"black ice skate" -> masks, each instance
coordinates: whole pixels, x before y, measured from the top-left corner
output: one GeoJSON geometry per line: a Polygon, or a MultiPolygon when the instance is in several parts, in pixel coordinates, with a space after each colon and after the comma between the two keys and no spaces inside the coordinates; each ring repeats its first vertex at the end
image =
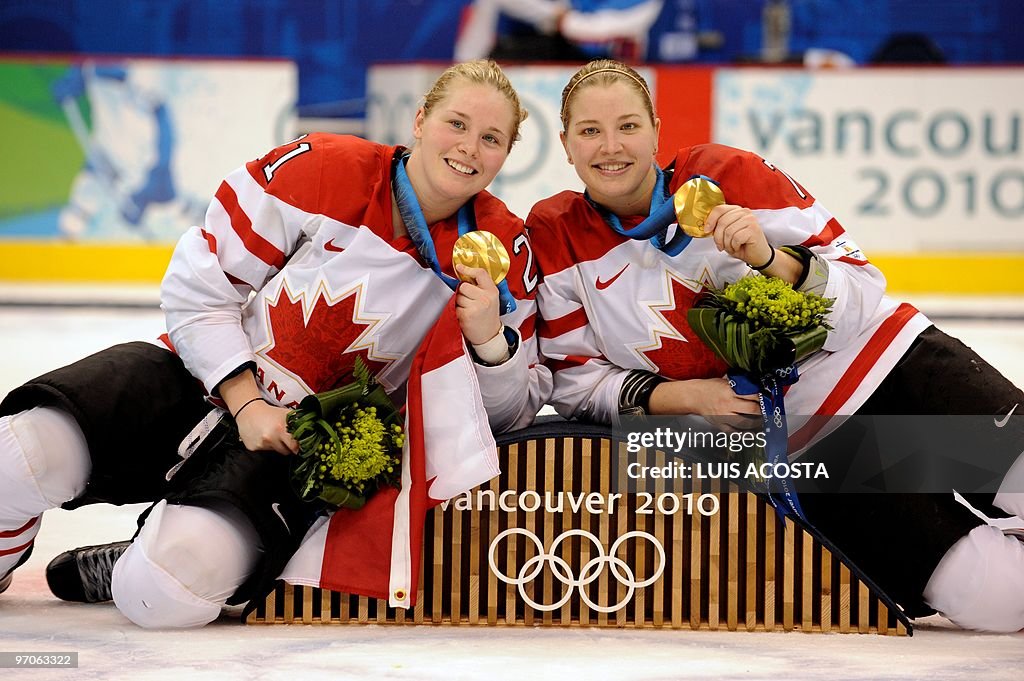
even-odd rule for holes
{"type": "Polygon", "coordinates": [[[102,545],[81,547],[62,553],[51,561],[46,568],[46,577],[51,592],[60,599],[68,601],[93,603],[111,600],[111,582],[113,565],[129,546],[129,540],[102,545]]]}

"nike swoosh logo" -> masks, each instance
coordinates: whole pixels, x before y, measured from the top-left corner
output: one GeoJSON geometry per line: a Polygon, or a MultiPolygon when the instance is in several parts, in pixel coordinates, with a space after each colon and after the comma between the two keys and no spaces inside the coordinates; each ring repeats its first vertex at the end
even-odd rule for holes
{"type": "Polygon", "coordinates": [[[1015,404],[1013,408],[1010,411],[1003,419],[999,420],[994,420],[995,426],[1001,428],[1005,426],[1009,419],[1016,409],[1018,405],[1015,404]]]}
{"type": "Polygon", "coordinates": [[[343,252],[345,249],[342,247],[338,246],[333,243],[333,238],[325,243],[324,246],[325,250],[333,252],[343,252]]]}
{"type": "Polygon", "coordinates": [[[287,521],[284,517],[279,508],[279,503],[275,502],[271,504],[272,510],[287,528],[290,530],[290,528],[287,521]]]}
{"type": "Polygon", "coordinates": [[[619,278],[625,271],[629,266],[630,263],[627,263],[620,271],[609,279],[605,281],[601,280],[600,275],[596,280],[595,285],[598,290],[603,290],[607,288],[619,278]]]}

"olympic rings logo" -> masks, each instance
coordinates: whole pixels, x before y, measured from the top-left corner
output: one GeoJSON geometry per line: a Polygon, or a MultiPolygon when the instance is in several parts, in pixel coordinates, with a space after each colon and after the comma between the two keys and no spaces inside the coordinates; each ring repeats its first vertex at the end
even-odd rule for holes
{"type": "Polygon", "coordinates": [[[516,585],[521,598],[533,609],[544,612],[559,609],[567,603],[577,588],[582,600],[593,610],[603,613],[611,613],[624,607],[635,594],[636,589],[648,586],[660,578],[665,569],[666,559],[664,548],[656,537],[644,531],[631,531],[624,534],[615,541],[607,553],[599,539],[591,533],[581,529],[572,529],[564,532],[555,538],[546,552],[538,536],[529,530],[518,528],[510,528],[498,534],[490,544],[488,558],[491,571],[504,583],[516,585]],[[505,537],[521,533],[536,545],[537,554],[524,563],[515,577],[509,577],[498,569],[495,559],[496,548],[505,537]],[[650,541],[658,555],[658,565],[651,577],[638,582],[631,567],[616,555],[620,546],[632,536],[650,541]],[[627,591],[622,600],[612,605],[602,606],[592,601],[585,588],[599,577],[606,564],[619,583],[627,587],[627,591]],[[561,542],[573,536],[579,536],[590,540],[597,550],[597,556],[591,559],[584,565],[578,578],[573,575],[571,566],[556,553],[561,542]],[[540,574],[546,564],[550,564],[552,573],[557,580],[568,587],[557,602],[550,604],[537,603],[526,592],[526,585],[540,574]]]}

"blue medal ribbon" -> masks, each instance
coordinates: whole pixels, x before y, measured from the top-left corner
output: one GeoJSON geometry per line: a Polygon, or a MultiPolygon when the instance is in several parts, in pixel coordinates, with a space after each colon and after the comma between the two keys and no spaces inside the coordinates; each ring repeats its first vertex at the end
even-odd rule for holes
{"type": "MultiPolygon", "coordinates": [[[[405,166],[409,156],[405,154],[393,164],[392,185],[399,211],[409,236],[423,260],[438,277],[450,288],[454,291],[461,281],[442,272],[437,256],[435,247],[417,197],[408,177],[405,166]]],[[[461,206],[457,214],[458,236],[477,230],[474,212],[471,199],[461,206]]],[[[503,279],[498,285],[500,314],[504,315],[513,312],[516,308],[516,303],[508,287],[507,279],[503,279]]]]}
{"type": "MultiPolygon", "coordinates": [[[[776,464],[788,463],[788,432],[783,395],[783,388],[796,382],[799,378],[797,366],[791,365],[759,376],[738,370],[729,370],[728,376],[735,393],[742,396],[757,393],[766,438],[765,461],[775,468],[776,464]]],[[[773,476],[768,484],[768,497],[781,521],[787,516],[795,516],[807,522],[790,477],[777,478],[773,476]]]]}
{"type": "Polygon", "coordinates": [[[632,228],[624,228],[618,216],[598,204],[585,192],[584,197],[600,213],[607,224],[617,233],[632,239],[643,240],[650,240],[653,245],[670,256],[678,255],[693,239],[678,227],[672,238],[666,243],[667,228],[677,221],[672,195],[668,190],[665,173],[656,165],[656,183],[652,194],[648,217],[632,228]]]}

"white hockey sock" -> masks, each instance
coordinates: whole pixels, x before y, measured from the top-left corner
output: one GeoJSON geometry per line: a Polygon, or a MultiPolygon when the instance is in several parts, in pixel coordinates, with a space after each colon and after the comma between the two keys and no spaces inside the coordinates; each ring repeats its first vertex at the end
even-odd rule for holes
{"type": "Polygon", "coordinates": [[[41,515],[31,519],[20,527],[9,530],[0,531],[0,579],[4,578],[19,562],[32,545],[41,525],[41,515]]]}
{"type": "Polygon", "coordinates": [[[975,528],[951,547],[945,554],[932,574],[924,590],[924,598],[931,606],[962,628],[998,632],[1014,632],[1024,629],[1024,545],[1017,538],[1004,535],[999,528],[983,525],[975,528]]]}
{"type": "Polygon", "coordinates": [[[84,489],[92,465],[83,434],[74,419],[64,411],[52,408],[34,408],[27,411],[0,418],[0,578],[16,564],[32,544],[39,529],[41,513],[79,495],[84,489]]]}
{"type": "Polygon", "coordinates": [[[174,505],[161,501],[148,516],[139,535],[114,566],[112,582],[113,600],[120,611],[133,622],[145,628],[181,628],[202,626],[216,618],[225,602],[251,574],[259,557],[258,536],[247,519],[201,507],[174,505]]]}

